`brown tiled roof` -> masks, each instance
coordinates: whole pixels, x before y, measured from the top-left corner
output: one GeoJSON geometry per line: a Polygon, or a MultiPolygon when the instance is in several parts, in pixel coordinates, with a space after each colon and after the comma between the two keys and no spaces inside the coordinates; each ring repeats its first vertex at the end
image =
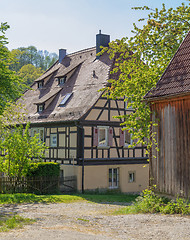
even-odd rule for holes
{"type": "Polygon", "coordinates": [[[50,90],[52,91],[48,92],[49,93],[45,95],[41,98],[35,102],[33,103],[36,104],[43,104],[44,103],[57,94],[62,90],[62,87],[56,86],[58,87],[56,87],[50,90]]]}
{"type": "Polygon", "coordinates": [[[146,99],[151,98],[157,98],[173,96],[184,94],[190,94],[190,32],[189,32],[184,40],[181,44],[164,73],[158,82],[155,88],[151,89],[146,95],[145,97],[146,99]]]}
{"type": "Polygon", "coordinates": [[[66,75],[73,70],[79,66],[83,61],[79,61],[79,63],[77,60],[76,64],[68,66],[69,67],[60,67],[56,75],[56,77],[62,77],[66,75]]]}
{"type": "Polygon", "coordinates": [[[53,67],[46,71],[46,72],[40,79],[44,79],[48,76],[48,80],[43,82],[45,83],[42,89],[38,89],[38,85],[35,81],[30,90],[26,91],[23,97],[18,101],[24,104],[27,111],[27,116],[31,123],[62,121],[70,121],[79,120],[95,103],[102,94],[98,90],[106,86],[112,61],[106,53],[102,55],[99,59],[96,59],[96,47],[67,55],[63,60],[62,63],[56,62],[53,67]],[[57,76],[66,75],[70,74],[63,86],[58,86],[57,76]],[[45,103],[47,102],[47,108],[40,113],[38,113],[36,104],[45,103]],[[64,97],[68,93],[73,93],[70,98],[64,106],[59,106],[64,97]]]}
{"type": "Polygon", "coordinates": [[[44,74],[34,81],[36,81],[36,82],[40,81],[44,79],[52,74],[60,68],[61,64],[58,63],[58,60],[54,65],[47,70],[44,74]]]}

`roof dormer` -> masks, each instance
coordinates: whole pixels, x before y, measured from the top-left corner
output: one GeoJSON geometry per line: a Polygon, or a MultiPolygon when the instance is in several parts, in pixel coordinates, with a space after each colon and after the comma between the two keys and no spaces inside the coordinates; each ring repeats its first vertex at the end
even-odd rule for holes
{"type": "Polygon", "coordinates": [[[37,112],[40,113],[44,110],[45,106],[44,102],[43,104],[38,104],[37,107],[37,112]]]}
{"type": "Polygon", "coordinates": [[[41,113],[43,111],[50,105],[53,100],[61,90],[63,88],[57,88],[55,89],[54,89],[47,94],[43,96],[43,97],[39,99],[35,102],[34,103],[36,106],[37,104],[37,112],[41,113]]]}
{"type": "Polygon", "coordinates": [[[68,76],[65,76],[57,78],[58,82],[58,85],[64,85],[66,81],[67,77],[68,76]]]}
{"type": "Polygon", "coordinates": [[[44,80],[39,81],[37,82],[38,86],[38,90],[39,89],[43,88],[44,84],[44,80]]]}

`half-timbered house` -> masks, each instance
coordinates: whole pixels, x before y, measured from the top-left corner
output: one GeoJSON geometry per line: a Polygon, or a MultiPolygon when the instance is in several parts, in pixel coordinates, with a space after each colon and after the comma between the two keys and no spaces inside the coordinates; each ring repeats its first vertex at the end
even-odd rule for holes
{"type": "Polygon", "coordinates": [[[147,187],[148,183],[148,165],[145,146],[138,145],[132,148],[127,147],[132,143],[131,135],[127,131],[123,131],[120,125],[122,119],[113,118],[113,116],[128,114],[133,110],[128,108],[124,99],[111,100],[102,96],[102,92],[98,91],[107,85],[107,81],[114,63],[106,53],[98,57],[96,55],[101,46],[108,46],[110,36],[100,33],[96,37],[96,47],[91,48],[66,55],[66,49],[59,49],[59,60],[40,77],[35,80],[30,90],[26,91],[23,97],[19,101],[24,104],[27,111],[27,117],[31,124],[31,134],[39,133],[41,140],[45,142],[48,147],[44,161],[53,161],[61,163],[61,172],[62,176],[77,176],[77,190],[108,189],[118,189],[124,192],[137,192],[147,187]]]}
{"type": "Polygon", "coordinates": [[[150,103],[153,121],[157,122],[157,127],[153,127],[153,131],[157,133],[157,142],[159,151],[155,150],[155,145],[152,149],[152,155],[157,157],[156,158],[152,157],[150,160],[150,177],[152,184],[155,184],[160,192],[168,193],[172,195],[190,197],[190,66],[190,32],[188,34],[178,49],[155,88],[150,91],[146,96],[146,98],[150,103]]]}

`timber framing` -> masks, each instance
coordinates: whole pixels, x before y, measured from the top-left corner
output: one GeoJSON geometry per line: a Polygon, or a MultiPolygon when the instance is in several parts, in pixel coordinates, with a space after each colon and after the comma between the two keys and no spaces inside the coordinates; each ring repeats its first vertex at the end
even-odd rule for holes
{"type": "MultiPolygon", "coordinates": [[[[127,130],[123,131],[121,125],[124,121],[124,115],[130,114],[134,110],[126,108],[125,98],[115,99],[106,98],[99,90],[105,88],[109,84],[107,80],[110,76],[115,64],[115,58],[111,60],[106,52],[98,58],[96,56],[96,46],[74,53],[66,55],[62,58],[60,56],[58,61],[39,78],[34,82],[30,89],[25,92],[23,97],[17,101],[24,105],[27,110],[26,116],[31,124],[31,135],[35,132],[43,133],[43,139],[48,148],[45,152],[44,161],[60,163],[63,176],[77,176],[78,189],[84,191],[84,189],[109,188],[121,188],[123,192],[136,191],[140,191],[145,188],[148,181],[147,169],[143,168],[144,165],[148,165],[146,150],[146,146],[138,145],[132,148],[132,140],[131,136],[127,130]],[[128,186],[128,172],[134,172],[140,180],[128,186]],[[40,104],[44,103],[44,108],[38,111],[36,104],[40,104]],[[64,77],[64,81],[60,84],[59,77],[64,77]],[[43,86],[37,83],[43,80],[43,86]],[[141,182],[145,183],[141,188],[141,182]],[[100,182],[100,175],[103,177],[100,182]],[[117,173],[117,176],[113,175],[117,173]]],[[[107,36],[100,33],[98,37],[105,39],[109,39],[107,36]]],[[[64,53],[67,51],[62,49],[64,53]]]]}

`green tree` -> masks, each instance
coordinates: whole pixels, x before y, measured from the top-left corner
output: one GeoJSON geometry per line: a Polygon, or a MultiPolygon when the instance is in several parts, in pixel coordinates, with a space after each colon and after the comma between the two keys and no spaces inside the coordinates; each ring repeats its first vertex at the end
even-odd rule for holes
{"type": "Polygon", "coordinates": [[[56,53],[49,53],[46,49],[45,51],[39,50],[34,46],[30,46],[26,48],[25,47],[21,47],[17,49],[13,49],[11,52],[12,56],[18,60],[14,62],[14,63],[10,65],[10,69],[18,72],[21,68],[25,65],[31,64],[37,68],[40,68],[45,71],[48,68],[58,59],[58,57],[56,53]]]}
{"type": "Polygon", "coordinates": [[[150,117],[151,113],[149,107],[144,99],[145,94],[153,87],[154,87],[166,68],[181,42],[189,30],[190,26],[190,7],[183,3],[175,9],[171,8],[166,10],[164,3],[159,11],[156,7],[156,9],[151,9],[147,6],[143,7],[133,8],[136,10],[144,10],[149,11],[148,15],[146,19],[141,19],[138,21],[147,21],[141,28],[134,24],[133,35],[130,39],[126,38],[114,41],[109,44],[109,48],[104,48],[101,52],[108,51],[110,58],[116,58],[116,63],[112,74],[119,74],[119,79],[116,81],[110,77],[109,81],[111,85],[104,89],[106,96],[113,99],[125,96],[125,99],[128,103],[128,107],[133,106],[134,111],[131,115],[122,116],[125,120],[124,124],[133,134],[134,139],[139,139],[139,142],[144,143],[146,138],[154,137],[150,127],[152,123],[150,117]]]}
{"type": "Polygon", "coordinates": [[[0,28],[0,114],[1,114],[7,102],[7,101],[14,100],[21,95],[22,92],[25,87],[22,80],[12,71],[9,68],[10,64],[14,61],[6,45],[8,42],[6,37],[5,34],[6,31],[9,27],[7,23],[1,23],[0,28]]]}
{"type": "Polygon", "coordinates": [[[0,149],[3,154],[0,157],[0,171],[5,173],[10,177],[16,177],[18,181],[24,176],[27,176],[28,168],[31,162],[39,161],[44,155],[45,148],[47,148],[44,143],[40,140],[38,135],[31,137],[29,133],[29,123],[27,123],[25,129],[22,124],[18,124],[24,121],[24,115],[20,114],[18,110],[22,107],[17,105],[13,104],[7,107],[0,119],[0,124],[1,122],[0,129],[1,138],[0,145],[0,149]]]}
{"type": "Polygon", "coordinates": [[[20,70],[17,73],[18,76],[23,79],[24,83],[29,86],[30,85],[34,82],[33,81],[43,74],[43,70],[41,68],[37,68],[31,64],[27,64],[27,65],[22,66],[20,70]]]}

